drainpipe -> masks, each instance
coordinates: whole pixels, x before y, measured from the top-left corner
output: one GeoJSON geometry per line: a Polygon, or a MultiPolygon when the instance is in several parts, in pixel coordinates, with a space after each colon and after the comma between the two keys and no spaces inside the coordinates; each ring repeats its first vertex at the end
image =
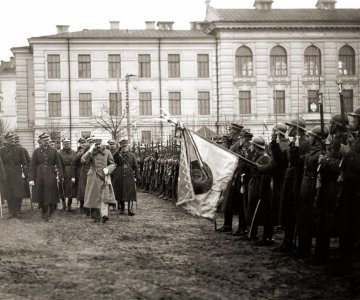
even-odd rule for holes
{"type": "MultiPolygon", "coordinates": [[[[162,108],[162,81],[161,64],[161,40],[159,37],[158,42],[158,59],[159,77],[159,100],[160,108],[162,108]]],[[[160,132],[161,142],[163,139],[163,125],[161,121],[160,123],[160,132]]],[[[161,111],[160,112],[161,114],[161,111]]]]}
{"type": "Polygon", "coordinates": [[[68,85],[69,103],[69,132],[70,146],[71,148],[72,134],[72,114],[71,95],[71,74],[70,51],[70,40],[71,39],[67,38],[67,49],[68,67],[68,85]]]}
{"type": "Polygon", "coordinates": [[[217,137],[219,134],[219,125],[220,127],[219,121],[220,105],[219,86],[219,69],[218,52],[218,48],[219,40],[216,36],[216,94],[217,100],[216,98],[217,103],[216,112],[216,131],[217,137]]]}

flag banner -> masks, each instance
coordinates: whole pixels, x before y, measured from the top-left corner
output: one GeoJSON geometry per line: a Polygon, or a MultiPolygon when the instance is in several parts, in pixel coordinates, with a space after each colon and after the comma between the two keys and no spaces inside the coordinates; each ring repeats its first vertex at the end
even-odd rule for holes
{"type": "Polygon", "coordinates": [[[233,176],[238,164],[238,157],[230,151],[191,131],[186,128],[182,130],[181,141],[181,148],[179,172],[178,185],[178,199],[176,205],[183,208],[192,214],[210,219],[214,219],[217,207],[221,201],[221,197],[227,188],[233,176]]]}

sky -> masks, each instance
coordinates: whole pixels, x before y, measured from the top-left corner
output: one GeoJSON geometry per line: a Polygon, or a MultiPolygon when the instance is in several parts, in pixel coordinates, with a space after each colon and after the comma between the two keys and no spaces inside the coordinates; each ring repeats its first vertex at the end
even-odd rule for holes
{"type": "MultiPolygon", "coordinates": [[[[0,0],[0,60],[8,61],[12,54],[10,47],[28,46],[27,38],[46,35],[56,34],[56,25],[70,25],[69,31],[79,31],[83,29],[110,29],[109,21],[120,21],[120,29],[145,29],[145,21],[174,21],[174,30],[190,29],[190,21],[204,21],[206,9],[205,0],[60,0],[0,0]]],[[[211,0],[211,6],[215,8],[253,8],[254,0],[211,0]]],[[[316,0],[274,0],[273,8],[315,8],[316,0]]],[[[337,0],[336,8],[360,8],[360,0],[337,0]]]]}

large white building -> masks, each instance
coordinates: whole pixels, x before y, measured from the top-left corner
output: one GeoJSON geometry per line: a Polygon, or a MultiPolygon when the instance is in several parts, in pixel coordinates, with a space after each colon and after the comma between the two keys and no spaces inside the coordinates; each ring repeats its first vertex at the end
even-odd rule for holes
{"type": "MultiPolygon", "coordinates": [[[[210,1],[206,1],[206,17],[204,21],[191,23],[191,30],[173,30],[173,22],[147,22],[144,30],[124,30],[119,28],[119,22],[110,22],[110,29],[69,32],[69,26],[57,26],[58,32],[54,35],[30,38],[28,47],[13,48],[16,64],[17,130],[24,144],[31,151],[34,147],[37,135],[45,129],[51,128],[62,136],[71,137],[73,147],[80,136],[91,132],[104,138],[110,138],[110,133],[97,125],[95,116],[101,116],[108,121],[115,120],[107,115],[126,115],[126,101],[129,105],[130,136],[132,140],[139,141],[166,139],[172,134],[170,127],[161,125],[156,119],[160,114],[160,108],[164,108],[195,131],[204,125],[221,134],[225,134],[227,125],[232,122],[242,123],[256,134],[266,134],[266,128],[278,121],[301,115],[312,125],[319,122],[317,90],[322,92],[326,119],[340,108],[337,81],[341,79],[344,83],[344,94],[349,111],[359,104],[360,30],[360,9],[335,9],[335,0],[314,0],[314,9],[272,9],[272,0],[255,0],[253,9],[217,9],[211,6],[210,1]]],[[[121,126],[126,125],[126,116],[122,121],[121,126]]],[[[120,133],[126,137],[126,129],[120,133]]]]}
{"type": "Polygon", "coordinates": [[[0,64],[0,124],[0,128],[1,134],[6,131],[15,130],[17,125],[16,122],[17,121],[16,114],[16,77],[15,62],[13,58],[9,61],[1,61],[0,64]]]}

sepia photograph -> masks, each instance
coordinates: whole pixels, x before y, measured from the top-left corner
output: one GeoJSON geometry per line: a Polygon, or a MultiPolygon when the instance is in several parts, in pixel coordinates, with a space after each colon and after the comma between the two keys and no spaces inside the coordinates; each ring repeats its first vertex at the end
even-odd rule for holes
{"type": "Polygon", "coordinates": [[[9,300],[155,300],[176,299],[233,300],[360,299],[360,2],[356,0],[134,0],[61,0],[0,0],[0,299],[9,300]]]}

